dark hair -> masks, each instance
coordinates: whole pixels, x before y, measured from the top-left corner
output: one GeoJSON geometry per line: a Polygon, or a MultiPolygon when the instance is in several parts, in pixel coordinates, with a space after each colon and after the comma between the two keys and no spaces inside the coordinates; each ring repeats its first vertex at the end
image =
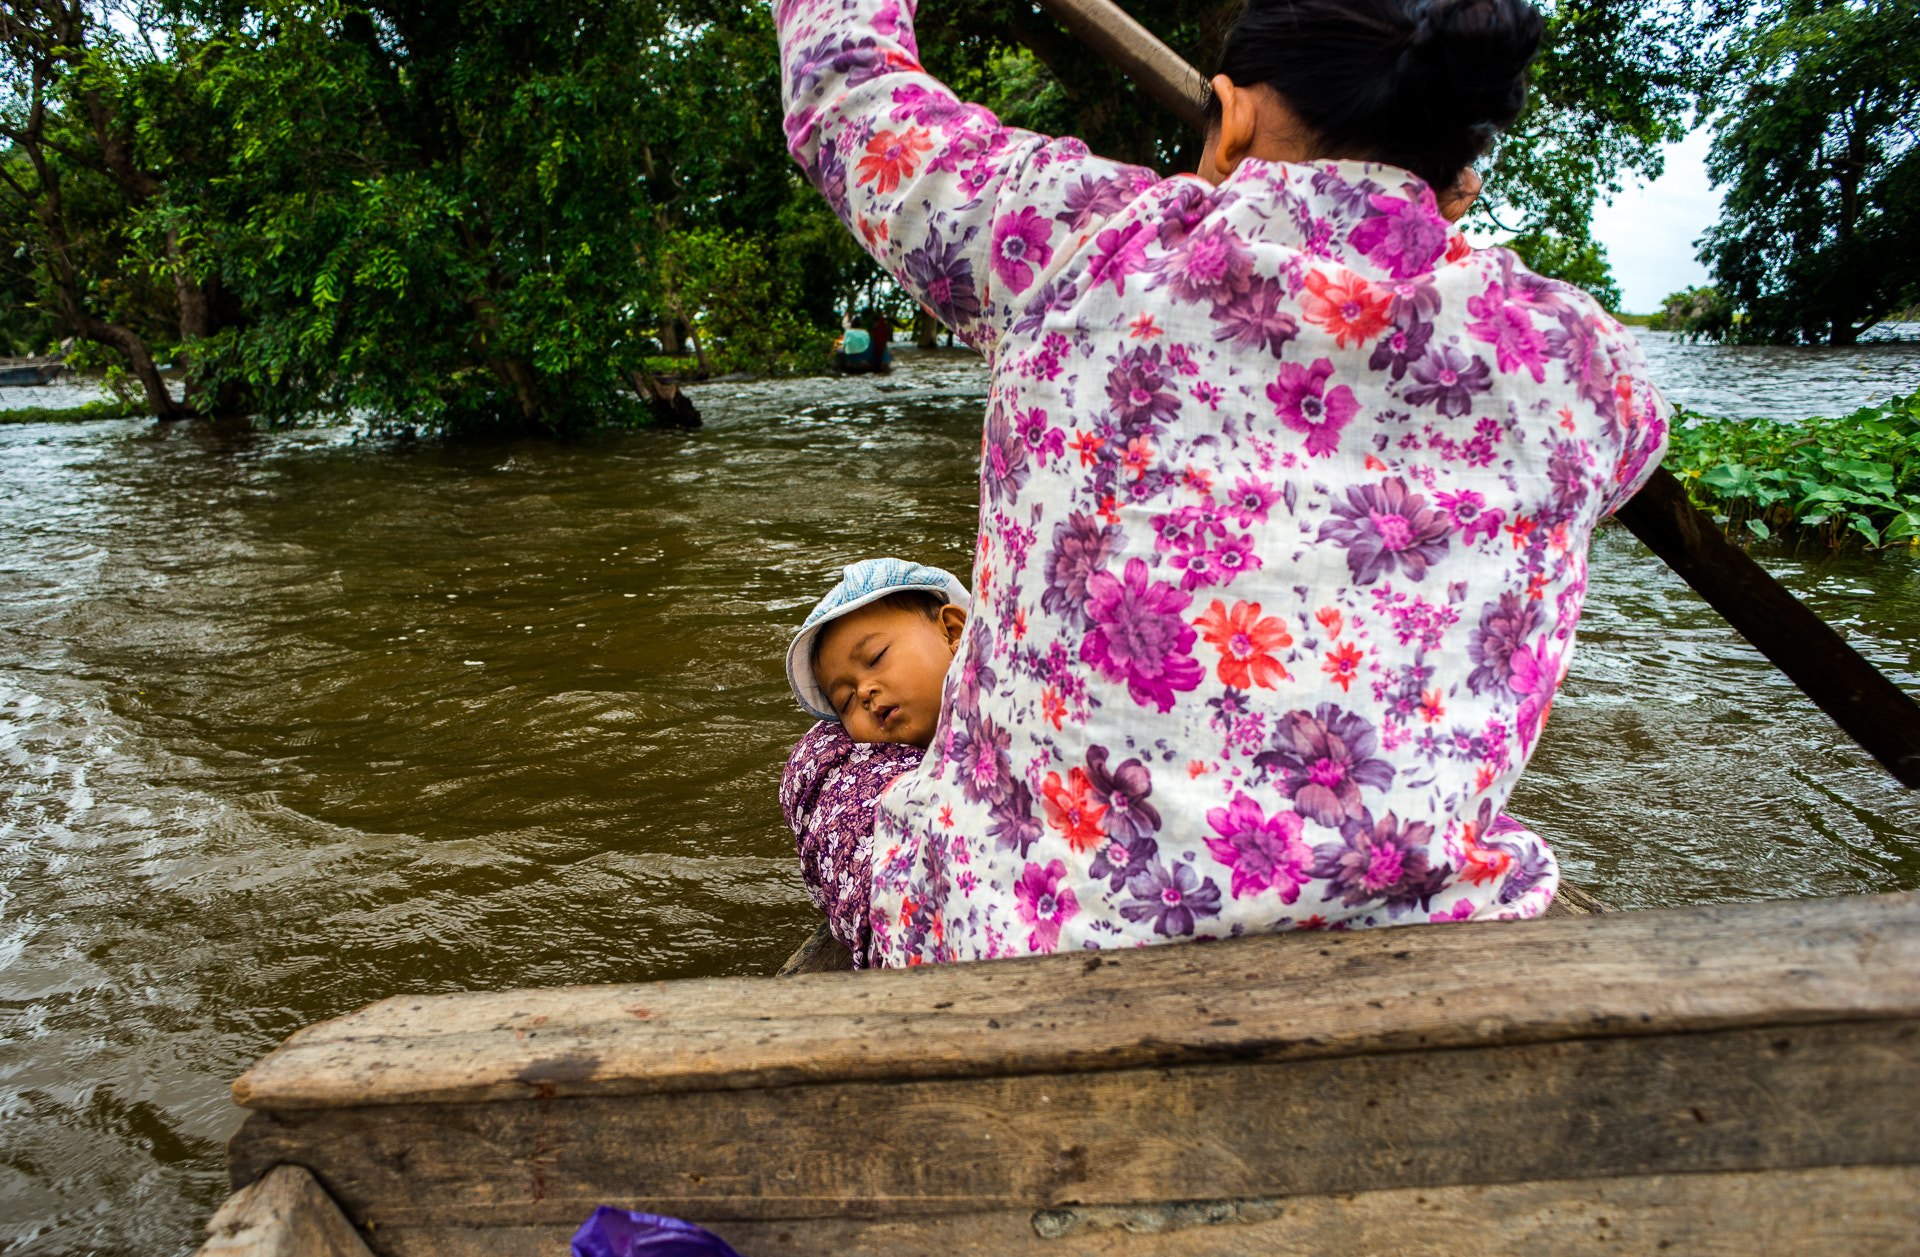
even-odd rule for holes
{"type": "Polygon", "coordinates": [[[1409,169],[1438,191],[1445,191],[1519,114],[1526,99],[1526,69],[1538,50],[1545,24],[1540,12],[1525,0],[1248,0],[1225,39],[1219,70],[1238,86],[1271,85],[1315,135],[1316,157],[1343,156],[1377,161],[1409,169]]]}
{"type": "MultiPolygon", "coordinates": [[[[931,620],[939,617],[948,600],[940,594],[921,589],[900,589],[882,596],[865,605],[882,607],[892,610],[906,612],[918,612],[931,620]]],[[[817,668],[820,647],[826,635],[824,629],[813,636],[809,651],[809,668],[817,668]]]]}

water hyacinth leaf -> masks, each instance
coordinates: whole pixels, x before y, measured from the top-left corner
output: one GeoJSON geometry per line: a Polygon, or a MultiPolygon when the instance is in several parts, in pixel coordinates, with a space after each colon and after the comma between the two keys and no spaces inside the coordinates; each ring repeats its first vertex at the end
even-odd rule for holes
{"type": "Polygon", "coordinates": [[[1763,522],[1757,519],[1749,518],[1745,523],[1745,527],[1761,539],[1769,539],[1772,534],[1768,526],[1763,522]]]}

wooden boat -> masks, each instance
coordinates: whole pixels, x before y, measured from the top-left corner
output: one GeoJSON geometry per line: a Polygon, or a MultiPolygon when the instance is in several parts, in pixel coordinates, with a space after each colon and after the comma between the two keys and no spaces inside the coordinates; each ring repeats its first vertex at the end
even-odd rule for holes
{"type": "Polygon", "coordinates": [[[34,386],[46,384],[66,369],[62,358],[0,358],[0,386],[34,386]]]}
{"type": "MultiPolygon", "coordinates": [[[[1731,1253],[1911,1254],[1920,1239],[1920,893],[1625,913],[1563,909],[1545,920],[1276,936],[916,969],[394,998],[297,1033],[233,1086],[249,1115],[228,1147],[233,1189],[201,1253],[496,1257],[565,1253],[571,1232],[601,1203],[684,1217],[714,1229],[744,1254],[1041,1255],[1731,1253]]],[[[818,945],[792,968],[826,964],[818,945]]]]}

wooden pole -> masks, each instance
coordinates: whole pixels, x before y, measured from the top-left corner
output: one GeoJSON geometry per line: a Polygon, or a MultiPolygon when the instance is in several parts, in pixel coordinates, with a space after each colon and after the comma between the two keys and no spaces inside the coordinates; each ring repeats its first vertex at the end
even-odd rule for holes
{"type": "MultiPolygon", "coordinates": [[[[1616,517],[1885,768],[1908,788],[1920,788],[1920,706],[1852,647],[1690,503],[1682,486],[1668,471],[1659,468],[1640,493],[1618,512],[1616,517]]],[[[1203,131],[1208,124],[1208,85],[1191,66],[1109,0],[1037,0],[1041,6],[1190,126],[1203,131]]]]}

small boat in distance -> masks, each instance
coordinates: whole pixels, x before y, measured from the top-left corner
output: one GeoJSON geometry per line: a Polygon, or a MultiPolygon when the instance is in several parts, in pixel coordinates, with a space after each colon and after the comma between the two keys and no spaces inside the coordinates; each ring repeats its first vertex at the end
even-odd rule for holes
{"type": "Polygon", "coordinates": [[[1592,911],[1575,892],[1544,919],[1280,935],[901,969],[392,998],[297,1033],[235,1082],[234,1098],[251,1112],[228,1146],[233,1195],[212,1221],[203,1257],[299,1252],[406,1257],[566,1253],[572,1232],[601,1204],[691,1219],[751,1257],[779,1255],[1225,1257],[1229,1254],[1570,1254],[1596,1251],[1910,1254],[1920,1216],[1920,893],[1627,912],[1592,911]]]}
{"type": "Polygon", "coordinates": [[[891,323],[886,317],[870,309],[858,323],[850,316],[844,321],[842,337],[836,341],[831,359],[833,369],[843,374],[886,373],[891,371],[892,357],[890,346],[892,335],[891,323]]]}
{"type": "Polygon", "coordinates": [[[32,358],[0,358],[0,386],[36,386],[46,384],[67,370],[63,359],[52,357],[32,358]]]}

